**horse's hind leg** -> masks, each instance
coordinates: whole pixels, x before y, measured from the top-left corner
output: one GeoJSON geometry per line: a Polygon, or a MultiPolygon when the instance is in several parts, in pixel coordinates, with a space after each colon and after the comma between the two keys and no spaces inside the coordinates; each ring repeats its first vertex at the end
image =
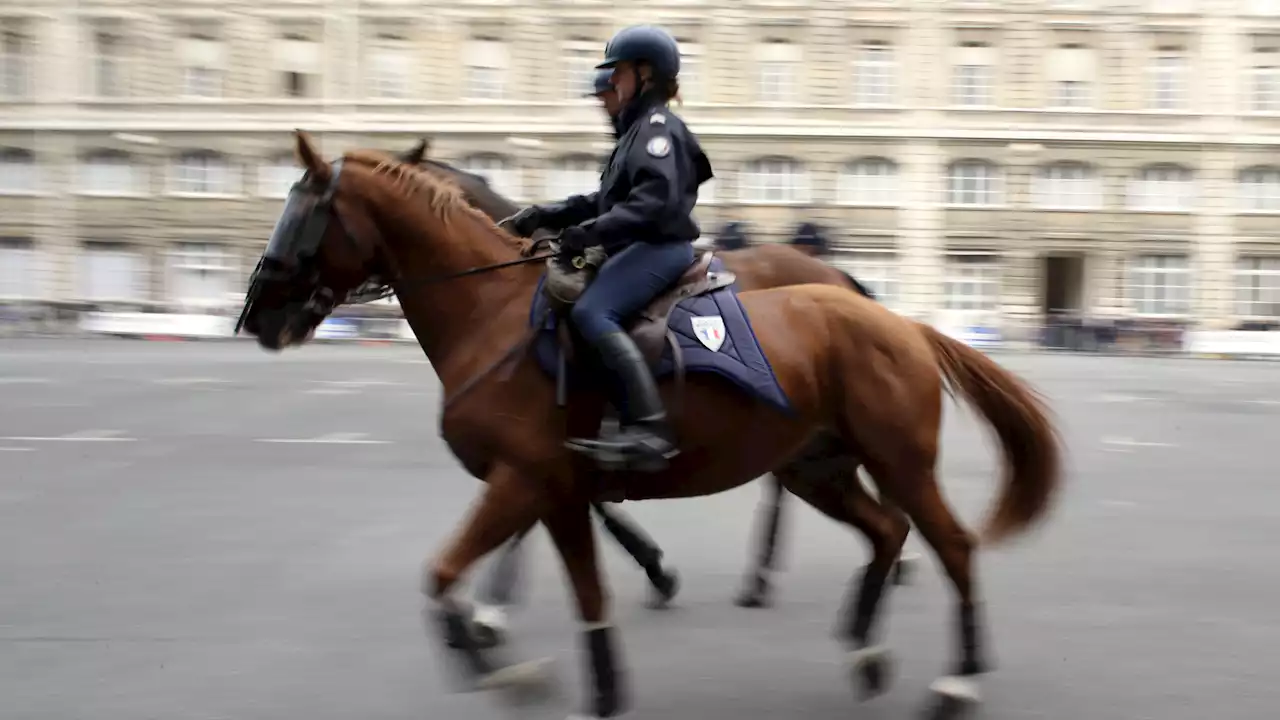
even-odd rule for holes
{"type": "Polygon", "coordinates": [[[770,577],[776,568],[775,560],[780,526],[784,488],[776,476],[770,476],[765,484],[767,496],[764,505],[764,518],[759,539],[760,549],[754,565],[748,574],[743,588],[735,600],[736,606],[748,608],[757,608],[768,607],[771,603],[772,586],[770,577]]]}
{"type": "Polygon", "coordinates": [[[855,476],[859,461],[852,456],[840,455],[832,438],[825,453],[818,455],[812,454],[776,473],[790,491],[830,518],[855,526],[866,536],[872,547],[872,558],[863,570],[860,581],[847,597],[838,630],[840,637],[849,647],[849,659],[864,698],[883,692],[888,684],[889,661],[887,651],[876,642],[877,620],[885,589],[909,530],[909,524],[902,514],[880,504],[867,493],[855,476]]]}
{"type": "MultiPolygon", "coordinates": [[[[951,705],[977,703],[980,699],[976,677],[988,671],[988,664],[983,656],[979,605],[975,599],[976,584],[973,574],[973,554],[977,542],[961,525],[940,493],[932,466],[917,465],[916,469],[892,477],[894,495],[937,556],[954,587],[957,595],[957,629],[959,652],[951,673],[938,679],[931,688],[943,702],[943,708],[949,711],[951,705]]],[[[917,457],[912,463],[920,463],[917,457]]]]}
{"type": "Polygon", "coordinates": [[[672,570],[663,567],[662,561],[664,554],[660,547],[632,520],[628,519],[626,515],[617,510],[606,508],[602,503],[596,503],[592,506],[601,518],[603,526],[640,566],[644,570],[652,588],[649,606],[655,609],[666,608],[678,590],[679,583],[677,574],[672,570]]]}

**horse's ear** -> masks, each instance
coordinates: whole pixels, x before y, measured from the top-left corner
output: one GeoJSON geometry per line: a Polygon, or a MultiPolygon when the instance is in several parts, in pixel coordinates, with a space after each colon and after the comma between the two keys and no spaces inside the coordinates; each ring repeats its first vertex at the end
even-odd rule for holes
{"type": "Polygon", "coordinates": [[[403,163],[416,166],[422,163],[426,155],[429,148],[429,143],[426,138],[422,138],[409,150],[402,154],[399,158],[403,163]]]}
{"type": "Polygon", "coordinates": [[[327,180],[330,170],[329,166],[320,156],[308,134],[301,130],[295,130],[296,145],[295,150],[296,158],[303,169],[310,174],[323,182],[327,180]]]}

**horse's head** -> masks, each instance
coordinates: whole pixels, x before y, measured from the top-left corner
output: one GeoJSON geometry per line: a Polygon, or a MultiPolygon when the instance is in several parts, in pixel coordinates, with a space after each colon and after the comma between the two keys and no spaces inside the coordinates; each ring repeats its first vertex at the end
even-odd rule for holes
{"type": "Polygon", "coordinates": [[[235,332],[243,328],[263,347],[274,351],[304,343],[336,306],[345,302],[361,302],[383,295],[384,279],[391,277],[378,228],[370,212],[370,183],[360,181],[372,174],[358,163],[341,160],[328,164],[320,157],[305,133],[296,132],[296,156],[305,172],[302,178],[293,186],[263,254],[250,279],[244,305],[235,332]]]}

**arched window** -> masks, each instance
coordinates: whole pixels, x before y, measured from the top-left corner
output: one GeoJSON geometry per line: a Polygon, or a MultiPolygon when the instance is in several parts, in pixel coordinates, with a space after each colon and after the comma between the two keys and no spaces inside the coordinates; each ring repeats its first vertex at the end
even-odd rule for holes
{"type": "Polygon", "coordinates": [[[1130,183],[1129,194],[1129,208],[1134,210],[1167,211],[1179,212],[1191,210],[1195,203],[1194,175],[1190,169],[1174,164],[1155,164],[1142,167],[1130,183]]]}
{"type": "Polygon", "coordinates": [[[1241,170],[1238,179],[1238,188],[1239,208],[1244,211],[1252,211],[1271,212],[1280,211],[1280,167],[1272,166],[1257,166],[1241,170]]]}
{"type": "Polygon", "coordinates": [[[763,203],[798,203],[807,202],[809,197],[809,185],[807,172],[800,161],[784,157],[754,159],[745,166],[740,178],[740,187],[741,199],[746,202],[763,203]]]}
{"type": "Polygon", "coordinates": [[[982,160],[959,160],[949,167],[947,202],[954,205],[972,205],[987,206],[1000,204],[1002,195],[1002,176],[999,168],[993,163],[982,160]]]}
{"type": "Polygon", "coordinates": [[[20,148],[2,148],[0,152],[0,193],[31,193],[37,191],[37,168],[34,154],[28,150],[20,148]]]}
{"type": "Polygon", "coordinates": [[[239,169],[227,158],[219,153],[207,150],[191,150],[179,155],[173,166],[170,189],[173,193],[204,195],[226,195],[237,194],[240,190],[240,180],[239,169]]]}
{"type": "Polygon", "coordinates": [[[502,155],[486,153],[472,155],[464,158],[460,164],[460,168],[483,177],[487,180],[494,190],[510,199],[523,199],[523,186],[519,170],[509,159],[502,155]]]}
{"type": "Polygon", "coordinates": [[[1102,188],[1097,174],[1091,166],[1078,162],[1059,162],[1039,167],[1033,186],[1033,201],[1036,206],[1044,208],[1071,209],[1096,209],[1102,206],[1102,188]]]}
{"type": "Polygon", "coordinates": [[[897,167],[893,162],[884,158],[869,157],[857,160],[842,167],[838,178],[837,195],[840,204],[890,206],[899,204],[897,167]]]}

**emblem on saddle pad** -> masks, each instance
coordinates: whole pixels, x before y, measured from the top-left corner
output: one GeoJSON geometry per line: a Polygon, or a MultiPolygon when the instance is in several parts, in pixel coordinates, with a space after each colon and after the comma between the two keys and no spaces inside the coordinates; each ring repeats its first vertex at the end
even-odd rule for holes
{"type": "Polygon", "coordinates": [[[691,318],[692,330],[699,341],[711,351],[718,352],[726,338],[726,329],[722,316],[695,316],[691,318]]]}

